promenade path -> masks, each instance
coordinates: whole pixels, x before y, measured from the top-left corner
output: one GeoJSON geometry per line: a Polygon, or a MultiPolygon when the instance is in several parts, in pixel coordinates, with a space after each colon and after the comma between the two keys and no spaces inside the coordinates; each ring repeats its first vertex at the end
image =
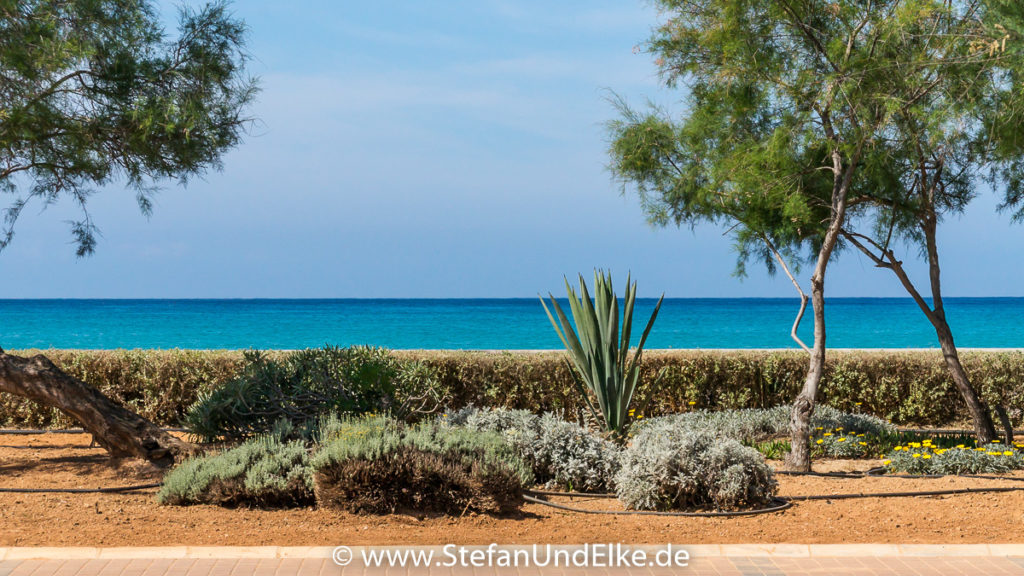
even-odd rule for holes
{"type": "MultiPolygon", "coordinates": [[[[510,558],[518,551],[524,556],[532,552],[527,546],[473,547],[447,552],[442,547],[376,548],[355,547],[341,550],[319,547],[250,547],[84,548],[0,548],[0,576],[286,576],[348,576],[356,574],[395,576],[410,574],[454,576],[554,574],[558,576],[638,574],[643,575],[677,574],[698,576],[895,575],[928,576],[979,575],[1024,575],[1024,545],[777,545],[678,546],[662,554],[661,560],[685,550],[686,561],[677,566],[609,567],[607,557],[596,567],[486,566],[488,557],[493,563],[506,552],[510,558]],[[386,552],[407,554],[405,567],[382,561],[380,566],[367,565],[386,552]],[[431,567],[413,567],[408,554],[431,555],[431,567]],[[473,564],[474,553],[477,565],[447,565],[459,558],[473,564]]],[[[581,547],[561,546],[532,553],[564,557],[584,558],[581,547]]],[[[664,547],[640,546],[629,551],[642,550],[653,559],[664,547]]]]}

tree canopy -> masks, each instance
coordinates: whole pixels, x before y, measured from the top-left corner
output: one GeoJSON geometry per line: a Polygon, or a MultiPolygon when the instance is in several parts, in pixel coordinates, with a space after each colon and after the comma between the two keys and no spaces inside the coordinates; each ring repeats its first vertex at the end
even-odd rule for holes
{"type": "Polygon", "coordinates": [[[1002,189],[1004,206],[1017,209],[1024,199],[1021,68],[1024,57],[1024,5],[1011,0],[959,2],[928,0],[658,0],[664,18],[648,42],[666,85],[686,87],[685,108],[679,121],[660,110],[638,112],[619,102],[623,116],[610,124],[612,171],[627,186],[635,186],[651,221],[661,224],[709,221],[732,224],[742,264],[754,254],[773,266],[765,238],[793,256],[820,243],[831,205],[836,153],[851,170],[846,227],[869,220],[878,231],[892,229],[910,241],[921,237],[907,211],[921,187],[921,161],[942,167],[937,201],[944,210],[961,210],[985,181],[1002,189]]]}
{"type": "Polygon", "coordinates": [[[86,207],[91,194],[108,183],[121,182],[134,191],[141,211],[150,213],[152,196],[161,180],[184,181],[220,166],[223,153],[238,144],[247,124],[246,110],[256,92],[256,82],[246,74],[245,24],[231,15],[226,3],[213,3],[198,10],[180,9],[178,35],[167,35],[151,2],[144,0],[0,0],[0,192],[12,198],[4,209],[0,240],[0,251],[11,242],[16,221],[28,203],[35,199],[46,205],[69,197],[81,208],[81,218],[70,224],[79,256],[91,253],[96,245],[96,228],[86,207]]]}
{"type": "Polygon", "coordinates": [[[846,240],[898,274],[903,272],[889,247],[892,240],[917,242],[928,255],[935,308],[930,310],[904,276],[900,278],[932,321],[954,380],[973,410],[980,440],[994,436],[991,421],[958,362],[952,336],[941,308],[935,226],[943,214],[962,211],[982,182],[1002,189],[1004,209],[1024,204],[1024,136],[1020,132],[1024,103],[1024,4],[1013,0],[655,0],[663,17],[647,44],[668,87],[686,87],[685,108],[678,121],[659,109],[640,113],[618,100],[622,117],[611,123],[611,169],[624,188],[635,187],[650,219],[656,224],[713,222],[729,226],[737,245],[739,273],[750,258],[759,257],[769,268],[808,256],[816,258],[811,282],[815,334],[813,350],[793,335],[810,353],[808,376],[795,402],[791,422],[792,442],[787,464],[794,469],[809,470],[809,421],[824,368],[825,346],[824,286],[827,265],[846,240]]]}

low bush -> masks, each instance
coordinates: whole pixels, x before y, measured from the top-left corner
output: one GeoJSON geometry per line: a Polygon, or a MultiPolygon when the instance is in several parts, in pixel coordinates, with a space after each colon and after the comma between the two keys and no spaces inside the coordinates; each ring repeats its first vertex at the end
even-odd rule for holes
{"type": "Polygon", "coordinates": [[[927,475],[971,474],[990,473],[1004,473],[1024,468],[1024,455],[1013,446],[1008,446],[998,442],[980,446],[969,444],[962,444],[947,448],[936,446],[930,439],[895,447],[882,463],[888,471],[927,475]]]}
{"type": "Polygon", "coordinates": [[[160,503],[173,505],[212,504],[225,506],[244,505],[273,507],[300,506],[313,504],[313,483],[307,448],[302,442],[287,439],[294,431],[284,422],[269,434],[257,437],[218,454],[187,459],[165,475],[157,498],[160,503]]]}
{"type": "MultiPolygon", "coordinates": [[[[673,427],[690,430],[712,430],[719,436],[747,443],[757,443],[789,435],[790,406],[777,406],[769,409],[744,409],[715,411],[701,410],[642,420],[633,429],[638,430],[654,425],[663,425],[665,421],[670,421],[673,427]]],[[[830,431],[840,429],[872,436],[895,432],[895,426],[878,418],[864,414],[846,413],[826,405],[820,405],[815,408],[811,421],[812,429],[830,431]]]]}
{"type": "Polygon", "coordinates": [[[443,396],[429,370],[419,363],[399,360],[384,349],[364,347],[340,348],[326,347],[301,351],[279,358],[256,351],[245,352],[245,362],[239,375],[216,389],[202,394],[188,412],[185,423],[194,434],[206,440],[238,440],[265,432],[276,422],[283,419],[298,428],[308,428],[328,413],[357,414],[372,412],[387,412],[402,418],[435,410],[443,396]]]}
{"type": "Polygon", "coordinates": [[[732,509],[763,506],[772,501],[777,485],[773,472],[760,453],[731,439],[720,437],[709,431],[695,430],[668,419],[663,419],[660,423],[646,426],[636,434],[631,444],[623,453],[622,465],[614,481],[618,498],[627,508],[641,510],[684,510],[697,508],[732,509]]]}
{"type": "Polygon", "coordinates": [[[551,413],[539,415],[523,410],[466,408],[445,417],[442,421],[453,426],[463,426],[471,430],[499,433],[521,458],[530,465],[537,482],[543,483],[546,487],[585,492],[606,492],[612,490],[613,479],[620,465],[620,447],[602,438],[576,423],[568,422],[551,413]]]}
{"type": "Polygon", "coordinates": [[[381,416],[358,419],[336,419],[322,426],[322,446],[313,459],[315,494],[320,505],[360,513],[391,513],[397,511],[435,512],[459,515],[468,510],[502,514],[515,511],[521,506],[523,488],[533,482],[532,473],[498,434],[447,426],[434,422],[407,427],[381,416]]]}

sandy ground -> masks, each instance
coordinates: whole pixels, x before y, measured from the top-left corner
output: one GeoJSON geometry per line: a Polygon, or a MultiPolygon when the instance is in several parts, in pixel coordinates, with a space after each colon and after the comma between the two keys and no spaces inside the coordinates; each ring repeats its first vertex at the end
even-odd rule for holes
{"type": "MultiPolygon", "coordinates": [[[[317,509],[268,510],[219,508],[210,506],[172,507],[157,505],[153,490],[132,494],[0,494],[0,546],[340,545],[391,544],[585,543],[589,542],[660,543],[744,543],[761,542],[822,543],[984,543],[1024,541],[1024,492],[888,499],[831,500],[799,503],[784,512],[740,518],[696,518],[588,515],[561,511],[537,504],[527,504],[519,516],[499,518],[481,515],[423,518],[404,515],[362,516],[317,509]]],[[[28,436],[0,435],[0,488],[99,487],[159,481],[160,472],[138,461],[113,462],[84,435],[48,434],[28,436]]],[[[1024,486],[1024,482],[953,478],[907,480],[892,478],[844,479],[780,476],[780,495],[827,494],[945,489],[967,487],[1024,486]]],[[[816,463],[816,470],[864,470],[876,461],[831,461],[816,463]]],[[[622,509],[615,500],[559,498],[554,501],[596,509],[622,509]]]]}

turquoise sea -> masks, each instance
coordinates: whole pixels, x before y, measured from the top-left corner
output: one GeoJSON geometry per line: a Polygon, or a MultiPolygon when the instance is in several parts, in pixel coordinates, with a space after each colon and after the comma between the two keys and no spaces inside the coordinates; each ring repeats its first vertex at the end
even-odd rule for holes
{"type": "MultiPolygon", "coordinates": [[[[557,349],[561,346],[537,298],[517,299],[403,299],[157,300],[0,300],[0,346],[7,349],[48,348],[113,349],[117,348],[292,349],[330,344],[343,345],[367,344],[402,349],[557,349]]],[[[799,302],[792,299],[666,299],[648,342],[648,348],[796,348],[788,334],[799,302]]],[[[830,348],[921,348],[938,347],[931,326],[910,299],[831,299],[827,306],[830,348]]],[[[947,298],[947,313],[960,347],[1007,348],[1024,347],[1024,298],[947,298]]],[[[638,300],[636,325],[645,323],[656,300],[638,300]]],[[[801,332],[810,341],[811,321],[809,308],[801,332]]],[[[634,327],[634,342],[643,328],[634,327]]]]}

